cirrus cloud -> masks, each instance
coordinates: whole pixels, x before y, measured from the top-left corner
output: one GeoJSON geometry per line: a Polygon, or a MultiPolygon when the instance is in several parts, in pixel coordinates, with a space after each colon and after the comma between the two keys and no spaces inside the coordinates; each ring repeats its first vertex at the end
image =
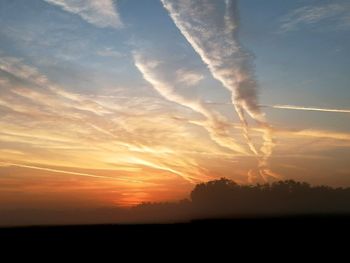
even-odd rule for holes
{"type": "Polygon", "coordinates": [[[49,3],[54,5],[59,6],[65,11],[79,15],[83,19],[89,23],[94,25],[98,27],[106,27],[119,28],[123,26],[121,19],[114,4],[112,0],[89,0],[85,1],[79,0],[43,0],[49,3]]]}
{"type": "Polygon", "coordinates": [[[345,2],[343,3],[333,3],[315,6],[310,5],[306,6],[300,7],[290,12],[281,19],[282,23],[280,27],[280,32],[284,32],[295,31],[301,27],[307,25],[314,25],[321,22],[326,21],[330,22],[335,29],[345,30],[350,28],[350,2],[345,2]]]}
{"type": "Polygon", "coordinates": [[[179,82],[187,86],[191,87],[196,85],[205,78],[204,77],[202,74],[192,71],[184,69],[180,69],[176,71],[176,74],[179,82]]]}

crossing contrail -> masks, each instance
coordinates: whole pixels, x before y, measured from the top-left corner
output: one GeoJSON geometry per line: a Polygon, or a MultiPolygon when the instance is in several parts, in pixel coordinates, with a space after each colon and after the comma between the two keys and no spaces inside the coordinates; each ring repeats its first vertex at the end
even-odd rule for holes
{"type": "Polygon", "coordinates": [[[239,21],[237,4],[237,0],[214,1],[206,0],[161,0],[165,9],[168,11],[170,16],[177,27],[185,38],[207,66],[213,77],[221,83],[231,94],[231,104],[238,115],[243,128],[243,134],[250,149],[257,157],[259,161],[259,170],[261,174],[268,170],[267,165],[267,161],[271,154],[274,145],[271,128],[259,106],[258,99],[257,85],[252,64],[252,55],[244,49],[238,38],[239,21]],[[250,137],[248,121],[246,115],[248,115],[260,125],[263,129],[263,144],[259,152],[250,137]]]}

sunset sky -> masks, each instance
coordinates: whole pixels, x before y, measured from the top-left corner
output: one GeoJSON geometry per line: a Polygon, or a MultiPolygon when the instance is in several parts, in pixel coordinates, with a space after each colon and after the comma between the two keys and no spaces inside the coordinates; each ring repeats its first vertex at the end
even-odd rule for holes
{"type": "Polygon", "coordinates": [[[94,207],[107,206],[128,206],[147,201],[165,201],[186,198],[196,183],[222,177],[230,178],[239,183],[260,183],[283,179],[291,179],[335,186],[350,186],[350,2],[346,0],[238,0],[178,0],[1,0],[0,8],[0,208],[94,207]]]}

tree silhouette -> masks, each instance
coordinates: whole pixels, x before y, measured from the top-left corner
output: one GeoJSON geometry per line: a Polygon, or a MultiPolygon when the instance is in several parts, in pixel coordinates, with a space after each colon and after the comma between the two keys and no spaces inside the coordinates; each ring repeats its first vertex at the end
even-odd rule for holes
{"type": "Polygon", "coordinates": [[[111,218],[120,223],[165,223],[186,222],[198,219],[220,219],[270,217],[307,216],[311,215],[318,216],[328,215],[343,216],[348,219],[350,215],[350,188],[334,188],[327,186],[312,186],[307,183],[290,180],[275,182],[270,184],[240,185],[229,179],[222,178],[196,185],[190,194],[190,198],[174,202],[143,203],[130,208],[103,208],[91,210],[81,210],[77,209],[66,211],[54,210],[47,212],[32,210],[0,211],[0,223],[5,221],[8,226],[21,222],[27,224],[34,221],[39,222],[67,222],[74,223],[84,218],[85,222],[93,223],[110,222],[111,218]]]}
{"type": "Polygon", "coordinates": [[[297,182],[293,180],[278,181],[271,184],[240,185],[231,180],[224,178],[220,179],[198,184],[194,188],[190,194],[190,200],[185,199],[178,202],[158,203],[144,203],[137,206],[132,209],[135,218],[140,217],[148,219],[150,221],[160,221],[164,220],[171,221],[207,218],[229,218],[247,216],[251,217],[270,216],[283,216],[337,214],[350,214],[350,188],[333,188],[326,186],[313,186],[304,182],[297,182]]]}

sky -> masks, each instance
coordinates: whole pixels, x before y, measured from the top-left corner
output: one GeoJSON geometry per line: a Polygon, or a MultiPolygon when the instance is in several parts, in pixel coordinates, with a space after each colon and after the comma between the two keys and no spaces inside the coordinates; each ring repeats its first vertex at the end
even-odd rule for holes
{"type": "Polygon", "coordinates": [[[350,3],[346,0],[246,0],[242,1],[228,0],[217,1],[201,0],[84,0],[1,0],[0,8],[0,208],[6,209],[129,206],[143,202],[185,199],[196,183],[226,177],[242,184],[272,182],[276,180],[289,179],[309,182],[315,185],[350,186],[350,73],[350,3]]]}

